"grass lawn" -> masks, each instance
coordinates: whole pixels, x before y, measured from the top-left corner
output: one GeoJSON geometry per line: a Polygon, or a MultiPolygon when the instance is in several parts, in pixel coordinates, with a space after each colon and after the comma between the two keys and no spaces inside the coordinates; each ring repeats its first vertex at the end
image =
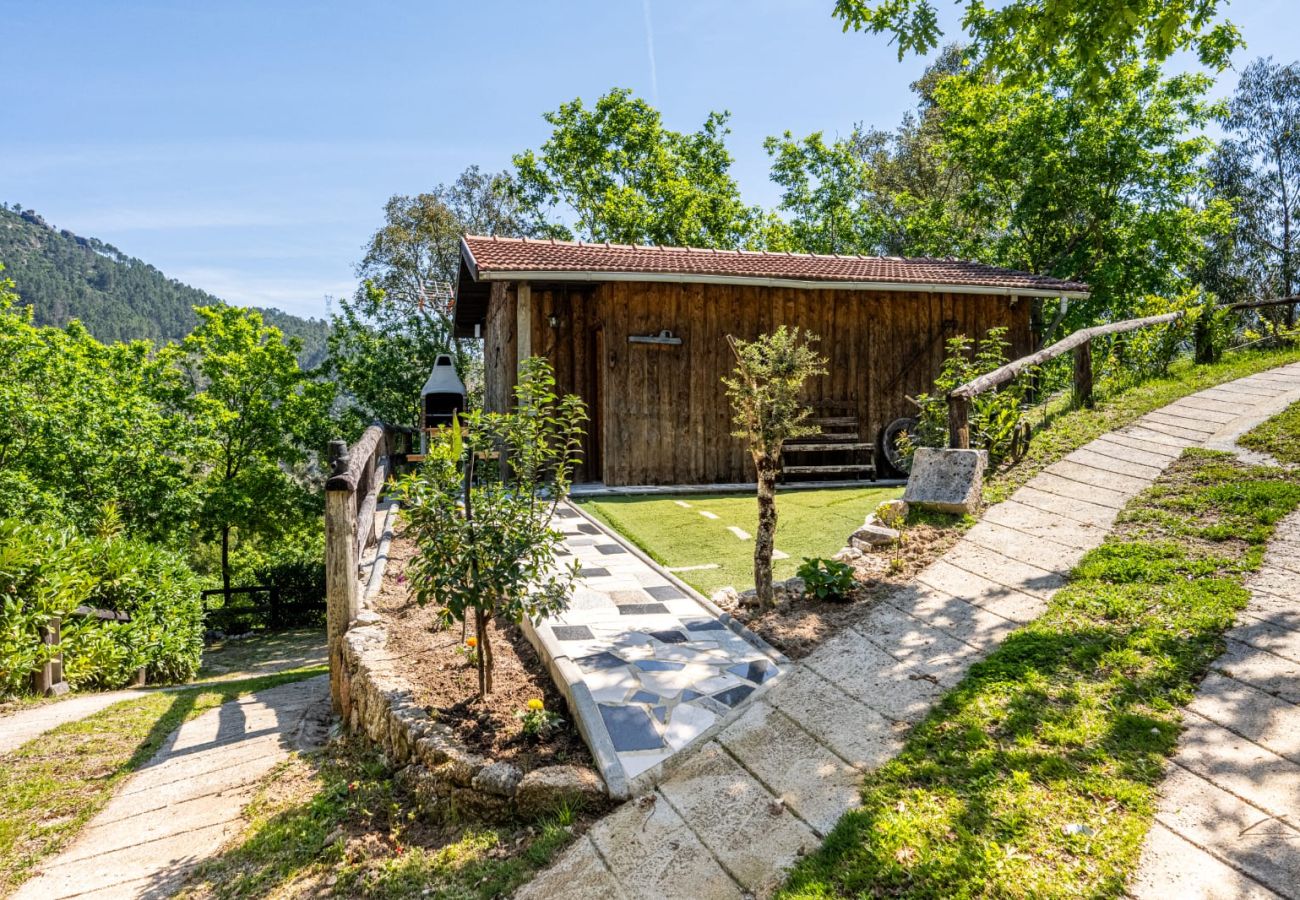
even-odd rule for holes
{"type": "MultiPolygon", "coordinates": [[[[1196,365],[1186,358],[1176,361],[1168,377],[1150,380],[1130,388],[1118,390],[1101,386],[1095,408],[1066,411],[1064,400],[1049,405],[1050,426],[1035,433],[1028,454],[1018,464],[986,479],[983,498],[990,504],[1001,502],[1045,467],[1105,433],[1127,425],[1143,415],[1195,392],[1272,368],[1300,360],[1300,346],[1275,350],[1250,350],[1226,354],[1218,364],[1196,365]]],[[[1031,418],[1037,422],[1037,413],[1031,418]]]]}
{"type": "Polygon", "coordinates": [[[267,778],[244,813],[249,824],[236,843],[214,859],[200,865],[179,897],[206,898],[375,897],[493,898],[507,895],[569,842],[576,811],[566,809],[547,822],[498,828],[455,821],[430,822],[411,811],[411,803],[375,754],[351,740],[312,757],[292,757],[267,778]]]}
{"type": "MultiPolygon", "coordinates": [[[[737,527],[751,536],[757,529],[757,500],[753,494],[694,494],[678,496],[623,496],[577,501],[585,511],[624,535],[659,563],[672,568],[717,564],[717,568],[682,571],[677,575],[706,595],[729,584],[743,590],[753,586],[753,541],[739,538],[727,526],[737,527]]],[[[775,547],[790,558],[775,562],[774,577],[780,580],[792,576],[804,557],[829,557],[837,551],[881,501],[901,496],[902,488],[855,487],[811,490],[779,490],[777,503],[779,519],[775,547]]]]}
{"type": "Polygon", "coordinates": [[[1175,462],[1154,486],[1128,504],[1108,541],[1085,557],[1039,619],[1016,632],[968,674],[910,735],[902,753],[864,780],[861,809],[846,814],[818,852],[800,862],[783,891],[785,898],[846,896],[985,897],[1112,897],[1122,895],[1151,821],[1166,759],[1177,746],[1182,710],[1211,661],[1223,650],[1223,633],[1248,601],[1243,575],[1257,568],[1276,522],[1300,505],[1300,476],[1275,467],[1248,467],[1229,455],[1192,450],[1175,462]]]}
{"type": "Polygon", "coordinates": [[[0,757],[0,894],[7,894],[30,875],[33,865],[62,848],[107,802],[122,781],[151,758],[174,729],[192,717],[242,695],[326,672],[323,666],[256,678],[176,691],[154,692],[118,703],[84,719],[61,726],[0,757]]]}
{"type": "Polygon", "coordinates": [[[1287,408],[1284,412],[1257,426],[1237,441],[1241,446],[1271,455],[1281,463],[1293,465],[1300,464],[1300,403],[1296,403],[1287,408]]]}

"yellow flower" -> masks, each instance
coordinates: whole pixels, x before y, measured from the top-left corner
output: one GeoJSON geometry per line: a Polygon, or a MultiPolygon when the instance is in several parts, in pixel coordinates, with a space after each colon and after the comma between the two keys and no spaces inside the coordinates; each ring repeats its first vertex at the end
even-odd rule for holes
{"type": "Polygon", "coordinates": [[[466,646],[472,649],[477,646],[477,638],[472,636],[467,638],[465,642],[466,646]]]}
{"type": "Polygon", "coordinates": [[[527,708],[534,711],[540,711],[544,709],[544,703],[541,699],[535,698],[527,700],[527,708]]]}

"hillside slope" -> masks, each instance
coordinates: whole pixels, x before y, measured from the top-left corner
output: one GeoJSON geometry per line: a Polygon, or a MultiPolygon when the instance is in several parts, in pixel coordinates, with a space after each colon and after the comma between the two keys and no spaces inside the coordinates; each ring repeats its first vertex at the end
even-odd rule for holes
{"type": "MultiPolygon", "coordinates": [[[[0,261],[5,267],[4,276],[14,279],[22,302],[33,307],[36,324],[60,326],[73,318],[79,319],[100,340],[108,342],[146,338],[160,343],[180,339],[198,323],[192,308],[223,303],[219,298],[170,278],[150,264],[126,255],[108,243],[50,227],[36,212],[0,205],[0,261]]],[[[328,323],[323,320],[302,318],[274,309],[261,309],[266,322],[303,341],[302,364],[310,368],[324,359],[328,323]]]]}

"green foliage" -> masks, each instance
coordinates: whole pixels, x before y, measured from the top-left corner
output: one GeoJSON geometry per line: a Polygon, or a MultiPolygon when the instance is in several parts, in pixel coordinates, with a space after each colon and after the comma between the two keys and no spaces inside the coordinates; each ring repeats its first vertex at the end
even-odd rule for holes
{"type": "Polygon", "coordinates": [[[1284,464],[1296,465],[1300,464],[1300,402],[1291,405],[1284,411],[1257,426],[1237,440],[1240,445],[1249,449],[1268,454],[1284,464]]]}
{"type": "MultiPolygon", "coordinates": [[[[217,297],[169,278],[153,266],[126,255],[107,243],[50,227],[36,212],[0,204],[0,258],[19,285],[22,304],[33,308],[35,325],[61,327],[76,319],[97,339],[106,343],[148,340],[157,343],[179,340],[199,323],[193,308],[223,304],[217,297]]],[[[324,320],[294,316],[274,309],[259,310],[267,321],[301,342],[300,360],[305,368],[313,368],[323,359],[329,326],[324,320]]]]}
{"type": "Polygon", "coordinates": [[[539,698],[528,701],[527,709],[516,710],[516,718],[520,719],[522,724],[522,733],[531,738],[546,738],[558,730],[564,723],[564,719],[555,712],[545,708],[543,703],[539,698]]]}
{"type": "MultiPolygon", "coordinates": [[[[1215,21],[1220,0],[1175,0],[1159,3],[1143,0],[1064,0],[1055,3],[1021,0],[989,5],[977,0],[964,0],[962,25],[989,71],[1016,80],[1025,80],[1048,73],[1065,62],[1077,68],[1078,90],[1087,90],[1112,73],[1120,62],[1134,58],[1158,65],[1179,51],[1193,51],[1205,66],[1220,70],[1228,67],[1232,51],[1243,44],[1239,33],[1231,23],[1215,21]]],[[[908,53],[926,54],[936,48],[941,38],[937,12],[931,0],[836,0],[834,12],[846,29],[889,35],[897,44],[900,61],[908,53]]]]}
{"type": "Polygon", "coordinates": [[[465,417],[465,433],[458,425],[432,437],[423,468],[400,483],[403,519],[420,552],[407,571],[416,601],[438,605],[447,624],[474,618],[481,696],[491,692],[492,654],[488,624],[498,616],[516,624],[525,617],[535,620],[566,607],[578,565],[555,565],[564,536],[550,525],[556,506],[565,495],[580,456],[585,408],[577,396],[556,397],[554,376],[546,360],[536,357],[524,361],[515,391],[516,408],[508,413],[472,412],[465,417]],[[495,462],[486,457],[497,450],[505,458],[495,462]]]}
{"type": "MultiPolygon", "coordinates": [[[[1007,363],[1006,327],[990,328],[976,348],[968,337],[960,335],[947,341],[947,355],[931,392],[923,393],[916,398],[919,407],[918,424],[914,434],[909,435],[904,447],[909,456],[918,446],[943,447],[948,443],[948,394],[956,388],[1007,363]]],[[[996,465],[1010,454],[1021,423],[1025,389],[1030,379],[1023,375],[998,390],[985,392],[972,399],[968,418],[972,448],[988,450],[991,464],[996,465]]]]}
{"type": "Polygon", "coordinates": [[[865,779],[861,808],[843,817],[821,850],[800,862],[782,896],[1048,897],[1122,896],[1138,861],[1168,759],[1177,746],[1184,705],[1223,646],[1223,634],[1249,599],[1242,577],[1256,567],[1277,520],[1300,505],[1300,482],[1281,469],[1244,467],[1223,454],[1190,451],[1122,512],[1118,532],[1086,556],[1040,618],[1009,636],[967,675],[909,735],[902,753],[865,779]],[[1087,824],[1091,832],[1080,835],[1070,824],[1087,824]]]}
{"type": "Polygon", "coordinates": [[[847,564],[828,559],[805,558],[797,571],[797,575],[805,581],[805,593],[819,599],[846,602],[852,599],[857,587],[853,568],[847,564]]]}
{"type": "Polygon", "coordinates": [[[578,98],[543,116],[554,130],[538,152],[527,151],[514,157],[520,198],[552,236],[633,244],[651,244],[717,248],[760,245],[770,224],[757,208],[745,206],[730,171],[732,159],[725,145],[727,113],[710,112],[700,132],[683,133],[665,129],[659,112],[626,89],[614,89],[598,99],[590,110],[578,98]],[[555,220],[572,218],[576,226],[573,232],[555,220]]]}

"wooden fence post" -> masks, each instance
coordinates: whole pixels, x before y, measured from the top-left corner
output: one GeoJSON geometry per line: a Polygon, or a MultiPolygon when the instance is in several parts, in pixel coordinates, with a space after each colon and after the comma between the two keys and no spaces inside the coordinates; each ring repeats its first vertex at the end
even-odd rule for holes
{"type": "Polygon", "coordinates": [[[969,410],[970,400],[964,397],[949,396],[949,446],[953,449],[970,449],[969,410]]]}
{"type": "Polygon", "coordinates": [[[1075,402],[1077,406],[1090,408],[1094,405],[1093,394],[1093,377],[1091,343],[1090,338],[1074,348],[1074,386],[1075,402]]]}
{"type": "MultiPolygon", "coordinates": [[[[359,608],[359,595],[356,506],[352,489],[331,489],[327,486],[325,501],[327,640],[329,653],[331,698],[335,712],[342,714],[345,706],[343,668],[343,639],[359,608]]],[[[330,455],[336,472],[347,465],[346,445],[339,441],[331,442],[330,455]]]]}
{"type": "MultiPolygon", "coordinates": [[[[67,693],[68,685],[63,676],[62,654],[61,650],[46,661],[33,673],[32,684],[34,692],[42,696],[53,696],[67,693]]],[[[42,644],[48,646],[52,645],[57,646],[61,644],[61,619],[56,617],[51,619],[42,631],[41,638],[42,644]]]]}

